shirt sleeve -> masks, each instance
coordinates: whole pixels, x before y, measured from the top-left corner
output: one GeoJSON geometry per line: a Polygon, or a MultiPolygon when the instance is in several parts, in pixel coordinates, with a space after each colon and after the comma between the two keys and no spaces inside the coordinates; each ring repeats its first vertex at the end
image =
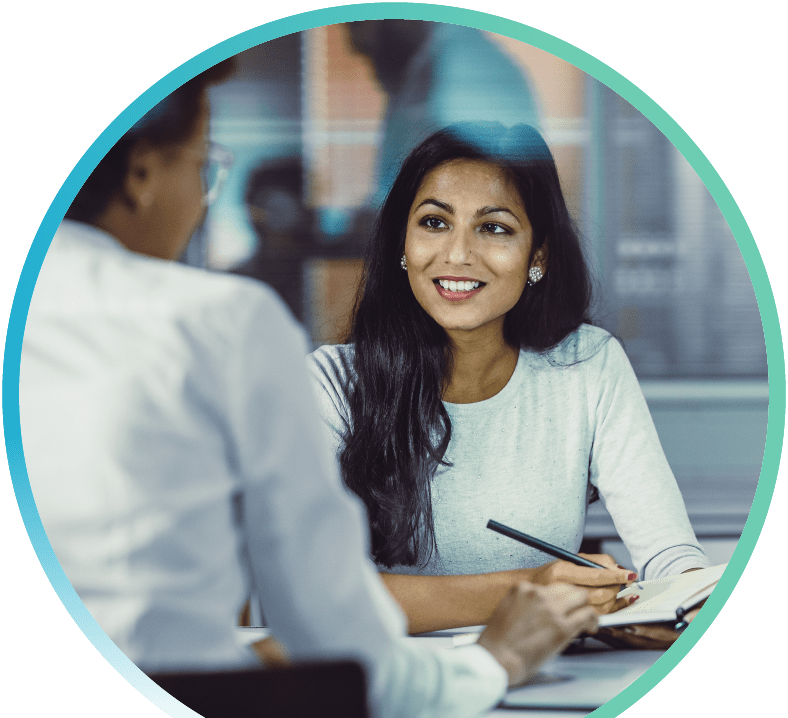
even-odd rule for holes
{"type": "Polygon", "coordinates": [[[694,534],[677,484],[663,451],[647,405],[633,370],[620,344],[611,336],[594,356],[583,363],[587,373],[590,423],[593,428],[593,442],[589,468],[590,480],[599,490],[601,498],[630,554],[635,568],[642,579],[652,579],[680,573],[690,568],[707,567],[709,563],[694,534]]]}
{"type": "Polygon", "coordinates": [[[435,653],[413,645],[405,638],[405,619],[368,559],[368,528],[360,502],[344,491],[317,412],[305,364],[306,347],[305,336],[276,301],[249,304],[246,322],[239,322],[244,345],[232,370],[230,414],[243,493],[243,520],[253,579],[271,629],[295,660],[349,657],[360,661],[367,671],[371,704],[376,715],[391,717],[443,716],[457,718],[483,714],[501,699],[506,685],[506,672],[483,648],[435,653]]]}

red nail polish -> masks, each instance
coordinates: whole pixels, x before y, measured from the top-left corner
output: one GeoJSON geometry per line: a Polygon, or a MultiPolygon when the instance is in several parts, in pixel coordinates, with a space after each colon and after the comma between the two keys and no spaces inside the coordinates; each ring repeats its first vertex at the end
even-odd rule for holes
{"type": "Polygon", "coordinates": [[[632,604],[639,599],[639,596],[633,596],[629,598],[629,603],[632,604]]]}
{"type": "Polygon", "coordinates": [[[637,574],[635,573],[629,573],[628,575],[628,579],[629,581],[633,581],[637,578],[637,574]]]}

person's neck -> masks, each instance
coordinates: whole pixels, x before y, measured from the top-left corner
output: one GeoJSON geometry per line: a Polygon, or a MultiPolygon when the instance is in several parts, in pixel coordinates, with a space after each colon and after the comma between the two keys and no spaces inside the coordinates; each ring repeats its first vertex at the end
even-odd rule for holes
{"type": "Polygon", "coordinates": [[[443,400],[451,403],[464,404],[483,401],[494,396],[504,388],[513,375],[520,351],[506,343],[502,331],[494,332],[449,332],[451,347],[451,357],[449,367],[449,375],[443,391],[443,400]]]}
{"type": "Polygon", "coordinates": [[[172,260],[176,258],[171,247],[163,245],[157,238],[156,233],[151,231],[150,226],[138,217],[137,214],[127,209],[120,200],[113,199],[99,217],[92,222],[93,226],[111,235],[129,250],[136,253],[163,259],[172,260]]]}

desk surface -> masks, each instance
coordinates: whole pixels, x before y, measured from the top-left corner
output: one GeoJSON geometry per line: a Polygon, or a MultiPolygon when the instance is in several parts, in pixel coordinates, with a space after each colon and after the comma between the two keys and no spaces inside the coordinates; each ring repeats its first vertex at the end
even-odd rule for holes
{"type": "MultiPolygon", "coordinates": [[[[544,665],[538,675],[528,685],[509,691],[499,707],[489,714],[498,716],[527,713],[532,718],[559,718],[570,715],[574,718],[586,715],[616,696],[643,674],[663,655],[665,651],[635,650],[615,650],[591,637],[583,641],[572,644],[566,652],[544,665]]],[[[431,650],[453,650],[452,637],[461,639],[475,637],[472,633],[484,627],[476,626],[463,629],[435,632],[412,637],[413,641],[420,642],[431,650]]],[[[461,640],[456,646],[463,645],[469,641],[461,640]]]]}
{"type": "Polygon", "coordinates": [[[588,640],[582,650],[562,655],[547,663],[531,684],[509,691],[503,702],[504,707],[493,711],[493,715],[499,715],[526,712],[531,716],[549,715],[554,718],[569,711],[575,717],[588,714],[620,693],[650,668],[664,652],[658,651],[613,650],[597,641],[588,640]]]}

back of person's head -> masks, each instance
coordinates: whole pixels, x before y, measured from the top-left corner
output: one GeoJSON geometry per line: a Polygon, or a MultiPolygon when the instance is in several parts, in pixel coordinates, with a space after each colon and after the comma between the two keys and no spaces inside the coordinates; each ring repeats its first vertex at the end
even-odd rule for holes
{"type": "Polygon", "coordinates": [[[209,86],[223,81],[233,73],[235,66],[232,57],[212,67],[183,84],[150,110],[127,131],[99,163],[83,185],[66,213],[64,218],[92,224],[105,209],[112,198],[120,192],[127,174],[130,151],[139,143],[145,142],[155,147],[165,147],[182,143],[188,140],[196,130],[200,115],[205,105],[205,93],[209,86]]]}
{"type": "Polygon", "coordinates": [[[504,170],[518,191],[533,231],[532,259],[535,253],[546,245],[548,264],[544,278],[533,286],[526,288],[516,305],[508,312],[504,326],[505,338],[511,345],[543,350],[554,346],[586,320],[591,298],[591,282],[579,238],[565,201],[555,163],[549,148],[537,130],[527,124],[507,128],[498,123],[460,123],[435,132],[412,151],[405,161],[382,208],[368,249],[365,291],[370,294],[381,290],[390,297],[395,295],[415,312],[418,306],[410,288],[407,273],[401,271],[400,260],[403,254],[409,212],[420,185],[431,171],[452,160],[467,159],[490,162],[504,170]]]}

